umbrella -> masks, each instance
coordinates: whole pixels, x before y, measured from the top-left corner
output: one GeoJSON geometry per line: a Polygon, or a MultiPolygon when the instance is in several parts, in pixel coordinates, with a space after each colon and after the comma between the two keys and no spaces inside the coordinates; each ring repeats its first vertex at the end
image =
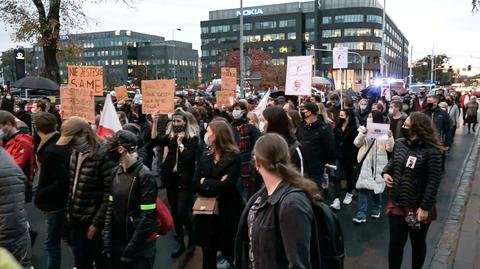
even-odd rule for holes
{"type": "Polygon", "coordinates": [[[323,77],[312,77],[312,85],[320,84],[323,85],[328,85],[333,84],[329,80],[323,77]]]}
{"type": "Polygon", "coordinates": [[[12,87],[19,88],[31,89],[46,90],[58,91],[59,89],[59,85],[53,81],[49,79],[41,77],[33,76],[28,76],[18,80],[14,83],[13,83],[12,87]]]}

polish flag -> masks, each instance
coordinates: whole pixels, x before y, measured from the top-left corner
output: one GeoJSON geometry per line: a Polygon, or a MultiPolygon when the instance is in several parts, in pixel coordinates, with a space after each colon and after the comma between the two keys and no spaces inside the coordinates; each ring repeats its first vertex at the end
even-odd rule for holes
{"type": "Polygon", "coordinates": [[[100,120],[99,125],[96,130],[97,136],[103,139],[108,139],[112,137],[114,133],[123,129],[117,115],[117,113],[113,105],[110,94],[107,94],[104,105],[100,120]]]}

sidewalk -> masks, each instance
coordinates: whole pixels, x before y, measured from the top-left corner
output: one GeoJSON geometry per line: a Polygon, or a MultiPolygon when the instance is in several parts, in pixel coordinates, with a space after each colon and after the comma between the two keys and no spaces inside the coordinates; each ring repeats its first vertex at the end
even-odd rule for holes
{"type": "Polygon", "coordinates": [[[470,196],[468,199],[462,225],[460,231],[458,243],[452,263],[452,268],[461,268],[463,269],[480,268],[480,160],[477,164],[472,184],[470,196]]]}

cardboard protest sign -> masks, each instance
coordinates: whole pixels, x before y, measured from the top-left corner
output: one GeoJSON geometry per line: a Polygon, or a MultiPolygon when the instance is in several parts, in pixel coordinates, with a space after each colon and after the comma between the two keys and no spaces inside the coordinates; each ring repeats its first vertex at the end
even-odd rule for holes
{"type": "Polygon", "coordinates": [[[126,86],[118,86],[120,87],[115,87],[114,89],[116,96],[117,100],[119,101],[128,99],[128,91],[126,86]]]}
{"type": "Polygon", "coordinates": [[[216,100],[216,104],[220,106],[233,106],[235,100],[236,94],[235,95],[235,90],[220,90],[222,91],[217,91],[215,94],[216,100]]]}
{"type": "Polygon", "coordinates": [[[63,120],[73,116],[77,116],[85,118],[89,123],[95,123],[94,100],[93,89],[71,87],[69,86],[61,86],[60,91],[60,96],[62,116],[63,120]]]}
{"type": "Polygon", "coordinates": [[[310,96],[312,92],[312,70],[313,58],[310,54],[310,56],[289,56],[287,59],[287,67],[285,91],[285,95],[304,96],[310,96]]]}
{"type": "Polygon", "coordinates": [[[144,114],[154,114],[157,112],[160,114],[168,114],[174,112],[174,106],[175,84],[174,80],[142,80],[141,86],[142,90],[142,110],[144,114]]]}
{"type": "Polygon", "coordinates": [[[68,71],[68,82],[69,86],[74,87],[81,88],[85,88],[93,90],[95,96],[103,96],[104,81],[103,78],[103,67],[99,66],[79,66],[67,65],[68,71]]]}
{"type": "Polygon", "coordinates": [[[221,67],[221,90],[236,90],[237,88],[237,72],[236,68],[221,67]]]}

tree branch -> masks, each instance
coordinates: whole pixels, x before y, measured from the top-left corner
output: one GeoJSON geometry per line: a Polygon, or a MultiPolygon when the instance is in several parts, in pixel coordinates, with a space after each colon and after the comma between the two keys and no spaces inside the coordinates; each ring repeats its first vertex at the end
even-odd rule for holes
{"type": "Polygon", "coordinates": [[[46,17],[45,8],[43,2],[40,0],[32,0],[37,10],[39,16],[39,20],[40,24],[44,24],[46,21],[46,17]]]}

